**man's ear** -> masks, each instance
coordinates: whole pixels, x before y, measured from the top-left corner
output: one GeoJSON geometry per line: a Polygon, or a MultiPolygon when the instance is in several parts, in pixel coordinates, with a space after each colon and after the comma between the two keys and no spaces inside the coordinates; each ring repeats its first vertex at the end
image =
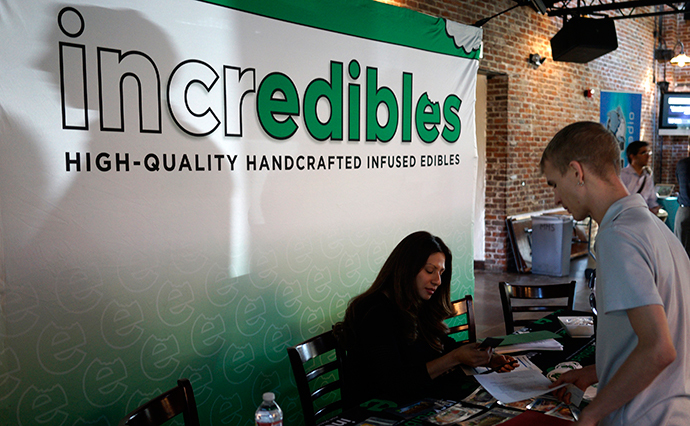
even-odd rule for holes
{"type": "Polygon", "coordinates": [[[585,178],[585,169],[583,165],[578,161],[573,160],[569,163],[569,167],[573,170],[578,183],[583,183],[585,178]]]}

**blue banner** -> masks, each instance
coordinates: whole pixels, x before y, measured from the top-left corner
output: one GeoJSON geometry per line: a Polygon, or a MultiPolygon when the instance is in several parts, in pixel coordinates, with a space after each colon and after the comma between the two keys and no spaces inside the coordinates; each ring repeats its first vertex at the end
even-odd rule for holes
{"type": "Polygon", "coordinates": [[[642,97],[641,93],[606,92],[602,90],[600,100],[600,122],[615,134],[619,141],[623,166],[627,165],[627,159],[624,153],[625,149],[629,143],[638,140],[640,136],[640,122],[642,97]]]}

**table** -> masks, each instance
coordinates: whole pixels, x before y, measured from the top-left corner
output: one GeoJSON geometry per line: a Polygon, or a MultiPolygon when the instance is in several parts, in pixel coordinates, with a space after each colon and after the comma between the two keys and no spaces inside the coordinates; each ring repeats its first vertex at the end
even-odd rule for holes
{"type": "Polygon", "coordinates": [[[595,336],[588,338],[574,338],[570,337],[557,319],[558,316],[592,316],[592,312],[580,311],[568,311],[562,310],[553,313],[539,320],[534,321],[526,328],[530,331],[538,331],[545,330],[553,332],[562,337],[558,340],[563,346],[563,351],[545,351],[532,354],[529,358],[535,364],[546,374],[560,362],[569,361],[574,361],[584,366],[594,364],[595,360],[595,336]]]}
{"type": "MultiPolygon", "coordinates": [[[[532,323],[526,328],[530,331],[538,331],[545,330],[553,332],[561,336],[558,340],[563,346],[563,351],[554,351],[528,352],[527,355],[533,363],[539,367],[545,375],[559,363],[566,361],[575,361],[584,366],[594,364],[595,346],[595,337],[587,338],[573,338],[568,335],[558,320],[558,316],[592,316],[592,312],[560,310],[532,323]]],[[[392,411],[399,407],[394,402],[382,400],[370,400],[333,418],[321,422],[318,426],[333,426],[354,425],[368,418],[377,417],[384,419],[402,419],[398,414],[393,414],[392,411]]],[[[451,405],[463,399],[474,391],[479,385],[475,380],[463,380],[464,386],[456,386],[453,391],[443,390],[436,394],[431,395],[428,400],[421,401],[429,405],[435,401],[439,404],[447,403],[451,405]]],[[[429,411],[420,413],[418,417],[412,416],[402,422],[402,426],[412,426],[423,425],[422,418],[429,411]]]]}

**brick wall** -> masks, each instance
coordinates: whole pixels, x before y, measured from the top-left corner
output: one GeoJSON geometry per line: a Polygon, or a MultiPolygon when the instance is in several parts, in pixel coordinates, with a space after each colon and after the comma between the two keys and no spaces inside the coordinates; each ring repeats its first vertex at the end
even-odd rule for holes
{"type": "MultiPolygon", "coordinates": [[[[664,79],[664,66],[654,61],[654,48],[660,43],[655,37],[661,27],[661,18],[655,17],[615,20],[619,49],[585,64],[554,62],[551,58],[550,39],[562,26],[562,19],[539,14],[529,7],[519,7],[491,20],[483,26],[484,56],[480,63],[480,72],[488,74],[486,225],[486,269],[505,270],[507,265],[506,216],[554,208],[553,197],[538,169],[541,152],[554,134],[567,124],[582,120],[599,121],[600,91],[642,92],[641,138],[651,142],[655,151],[654,166],[657,182],[675,183],[675,163],[688,153],[688,137],[661,137],[657,136],[658,102],[657,82],[664,79]],[[528,62],[528,58],[533,52],[549,59],[537,69],[528,62]],[[595,94],[591,99],[584,96],[584,89],[593,89],[595,94]]],[[[480,1],[454,0],[398,1],[385,2],[470,25],[478,20],[495,14],[515,5],[513,0],[480,1]]],[[[664,16],[662,34],[669,48],[674,47],[678,35],[690,45],[690,28],[681,14],[664,16]]],[[[690,90],[690,66],[682,68],[666,65],[666,78],[671,84],[671,90],[690,90]]],[[[653,8],[637,8],[636,13],[653,10],[653,8]]]]}
{"type": "Polygon", "coordinates": [[[486,154],[486,184],[485,207],[485,269],[503,269],[507,262],[506,229],[505,225],[509,158],[508,153],[508,86],[509,78],[504,75],[499,76],[493,76],[487,79],[487,122],[486,137],[487,141],[486,154]]]}

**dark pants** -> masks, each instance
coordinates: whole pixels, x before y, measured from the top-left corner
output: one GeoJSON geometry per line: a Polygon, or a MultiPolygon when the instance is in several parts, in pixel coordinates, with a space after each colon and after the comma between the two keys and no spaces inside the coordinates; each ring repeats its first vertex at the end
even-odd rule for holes
{"type": "Polygon", "coordinates": [[[674,232],[681,242],[690,257],[690,206],[682,206],[678,208],[676,213],[674,227],[674,232]]]}

